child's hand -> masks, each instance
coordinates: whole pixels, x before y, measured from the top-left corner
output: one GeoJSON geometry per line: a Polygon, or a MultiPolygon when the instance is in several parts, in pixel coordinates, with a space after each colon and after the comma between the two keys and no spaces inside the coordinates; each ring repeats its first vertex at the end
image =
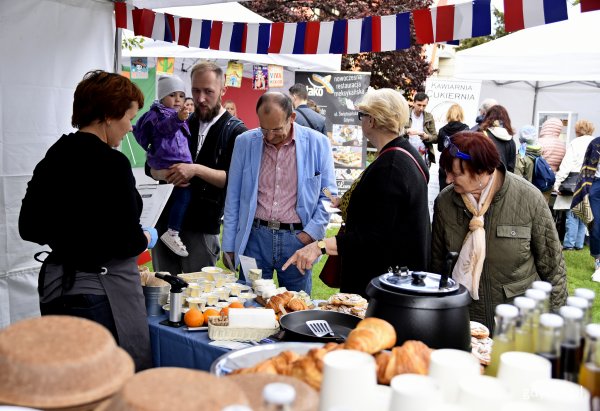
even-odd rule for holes
{"type": "Polygon", "coordinates": [[[182,121],[184,121],[188,119],[189,113],[186,107],[184,106],[182,106],[179,111],[178,114],[178,118],[182,121]]]}

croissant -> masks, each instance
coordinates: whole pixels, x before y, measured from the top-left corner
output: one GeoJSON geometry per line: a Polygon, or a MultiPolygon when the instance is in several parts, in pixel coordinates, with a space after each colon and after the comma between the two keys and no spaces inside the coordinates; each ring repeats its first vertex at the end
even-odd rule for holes
{"type": "Polygon", "coordinates": [[[378,366],[378,382],[381,384],[389,384],[392,378],[397,375],[407,373],[427,375],[428,371],[431,352],[432,350],[422,342],[418,341],[408,340],[400,347],[395,347],[389,356],[384,353],[376,358],[376,362],[378,366]]]}
{"type": "Polygon", "coordinates": [[[318,368],[317,360],[310,356],[306,356],[301,358],[297,361],[293,363],[291,372],[291,376],[298,378],[317,390],[320,390],[322,379],[322,370],[318,368]]]}
{"type": "Polygon", "coordinates": [[[308,307],[306,303],[303,299],[295,297],[288,302],[287,307],[290,311],[299,311],[308,309],[308,307]]]}
{"type": "Polygon", "coordinates": [[[346,348],[362,351],[373,354],[382,350],[392,348],[396,342],[396,333],[394,327],[386,321],[378,318],[371,317],[360,321],[357,325],[355,329],[350,332],[346,341],[346,348]]]}
{"type": "Polygon", "coordinates": [[[285,306],[285,302],[284,301],[281,297],[281,295],[275,295],[270,298],[268,304],[267,302],[266,308],[270,308],[274,310],[276,314],[277,313],[281,311],[281,307],[285,306]]]}

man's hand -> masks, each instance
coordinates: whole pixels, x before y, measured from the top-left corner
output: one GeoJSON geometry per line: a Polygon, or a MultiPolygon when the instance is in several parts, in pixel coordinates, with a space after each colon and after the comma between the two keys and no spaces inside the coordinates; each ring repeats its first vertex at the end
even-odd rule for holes
{"type": "Polygon", "coordinates": [[[315,241],[311,236],[304,231],[301,231],[301,232],[297,234],[297,238],[305,245],[307,245],[315,241]]]}
{"type": "Polygon", "coordinates": [[[291,264],[295,265],[302,274],[305,274],[305,271],[311,269],[314,262],[322,253],[316,242],[312,242],[312,243],[295,252],[293,256],[282,266],[282,270],[286,270],[291,264]]]}
{"type": "Polygon", "coordinates": [[[189,186],[189,180],[195,176],[195,172],[196,164],[178,163],[170,166],[166,173],[165,178],[166,181],[173,184],[178,187],[185,187],[189,186]]]}
{"type": "Polygon", "coordinates": [[[423,140],[421,141],[428,141],[429,139],[429,137],[427,133],[423,132],[419,133],[419,137],[423,140]]]}
{"type": "Polygon", "coordinates": [[[411,128],[410,128],[406,131],[408,135],[420,135],[421,132],[415,129],[411,128]]]}

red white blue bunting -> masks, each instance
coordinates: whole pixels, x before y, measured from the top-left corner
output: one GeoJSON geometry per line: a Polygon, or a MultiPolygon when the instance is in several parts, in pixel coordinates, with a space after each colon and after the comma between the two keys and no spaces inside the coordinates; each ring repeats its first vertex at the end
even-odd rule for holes
{"type": "MultiPolygon", "coordinates": [[[[115,2],[116,27],[134,30],[134,34],[184,46],[235,52],[265,54],[346,54],[400,50],[410,47],[410,16],[412,12],[417,43],[451,42],[491,34],[491,15],[490,0],[474,0],[470,2],[454,5],[449,5],[386,16],[369,16],[364,18],[323,22],[316,21],[293,23],[255,23],[227,22],[193,19],[155,12],[148,9],[138,9],[125,2],[115,2]]],[[[546,24],[567,19],[567,0],[504,0],[506,31],[513,31],[542,24],[546,24]]],[[[600,0],[581,0],[582,9],[594,10],[600,7],[600,0]]]]}

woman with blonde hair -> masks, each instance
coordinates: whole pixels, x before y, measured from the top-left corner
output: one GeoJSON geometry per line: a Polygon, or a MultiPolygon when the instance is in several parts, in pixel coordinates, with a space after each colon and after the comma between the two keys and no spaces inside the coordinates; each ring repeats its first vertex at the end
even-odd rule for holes
{"type": "MultiPolygon", "coordinates": [[[[446,118],[447,124],[438,131],[438,151],[441,153],[445,148],[445,144],[451,136],[458,132],[469,130],[469,126],[463,122],[464,120],[464,112],[461,106],[455,103],[451,105],[446,114],[446,118]]],[[[438,172],[439,184],[439,190],[441,191],[448,185],[446,182],[446,174],[444,169],[440,167],[438,172]]]]}
{"type": "Polygon", "coordinates": [[[341,260],[341,291],[366,296],[365,290],[371,279],[387,271],[390,266],[407,266],[413,270],[428,270],[431,239],[427,183],[429,178],[428,169],[423,159],[404,136],[403,126],[408,122],[408,104],[401,94],[391,89],[368,90],[357,107],[363,134],[377,149],[378,157],[363,173],[361,177],[353,186],[347,209],[345,231],[337,236],[314,242],[299,250],[287,261],[283,268],[295,263],[300,271],[309,270],[321,254],[339,255],[341,260]],[[376,256],[373,260],[364,256],[376,256]]]}

